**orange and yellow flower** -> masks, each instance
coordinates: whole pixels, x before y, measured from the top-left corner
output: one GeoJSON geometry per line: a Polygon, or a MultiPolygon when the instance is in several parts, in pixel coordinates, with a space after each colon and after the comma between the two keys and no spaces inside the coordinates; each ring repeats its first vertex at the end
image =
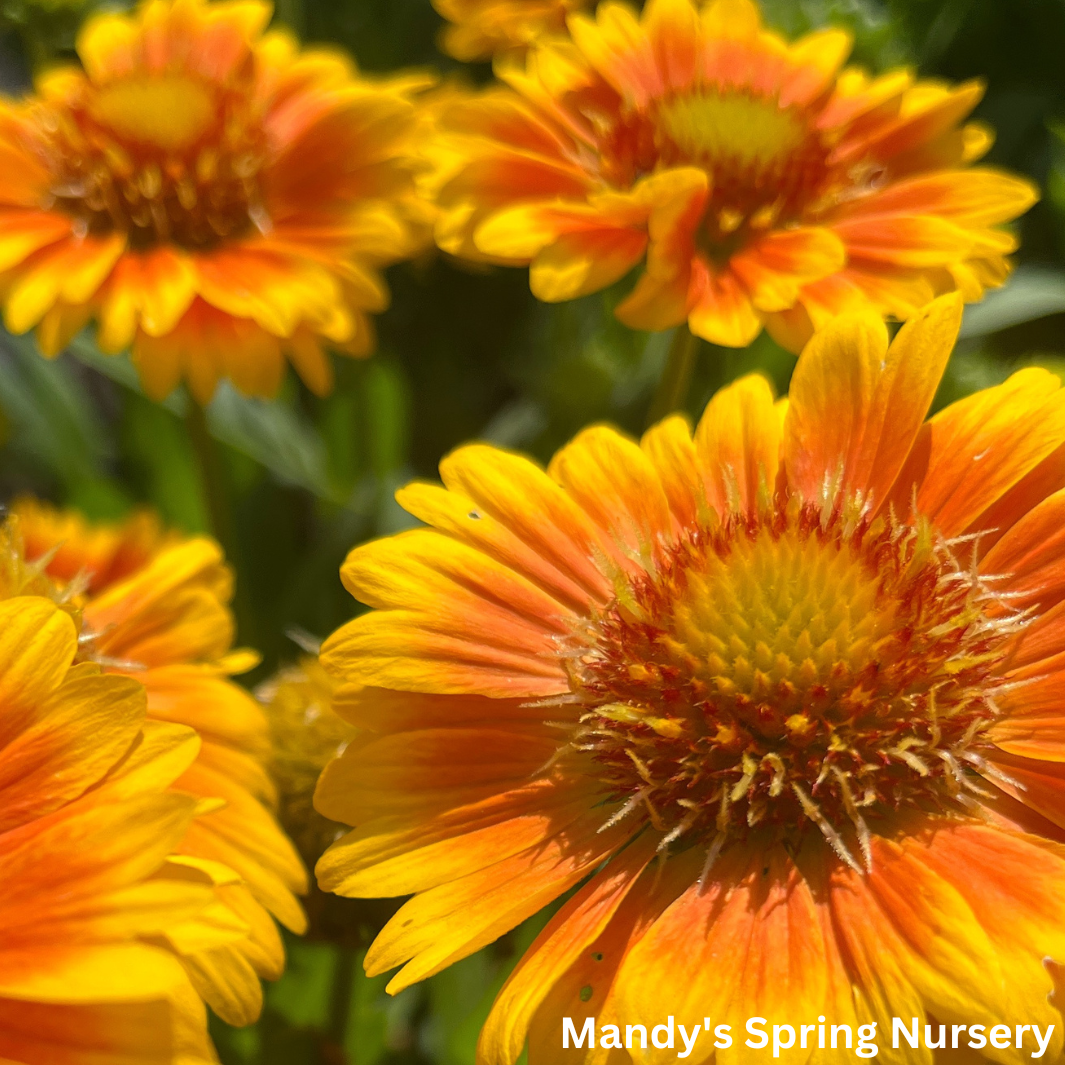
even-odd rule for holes
{"type": "Polygon", "coordinates": [[[442,47],[452,56],[463,61],[483,60],[498,56],[524,52],[538,38],[547,33],[564,31],[568,14],[590,7],[595,0],[432,0],[436,10],[451,23],[442,34],[442,47]]]}
{"type": "Polygon", "coordinates": [[[313,807],[313,796],[317,781],[326,764],[341,753],[354,736],[354,728],[334,712],[331,705],[335,685],[314,655],[307,655],[297,663],[283,669],[256,692],[269,722],[273,753],[270,764],[271,775],[277,786],[279,801],[279,819],[305,859],[312,865],[343,831],[341,826],[322,817],[313,807]]]}
{"type": "Polygon", "coordinates": [[[640,17],[625,4],[609,0],[593,16],[570,16],[570,38],[545,39],[530,52],[526,65],[499,65],[500,86],[452,105],[443,113],[435,179],[441,208],[436,241],[452,254],[530,267],[531,290],[543,301],[567,300],[601,289],[641,267],[635,287],[616,309],[620,321],[636,329],[659,330],[686,322],[693,334],[724,346],[746,346],[765,328],[785,347],[796,351],[835,314],[872,308],[881,315],[905,320],[939,294],[957,290],[970,302],[1005,280],[1016,239],[1001,227],[1036,201],[1031,183],[990,168],[971,168],[992,143],[984,126],[963,122],[982,96],[981,84],[920,81],[904,70],[873,78],[858,68],[841,69],[852,42],[843,30],[824,30],[790,43],[763,28],[754,0],[649,0],[640,17]]]}
{"type": "Polygon", "coordinates": [[[198,799],[173,785],[196,757],[200,742],[192,728],[147,720],[145,690],[134,678],[108,674],[86,654],[79,611],[21,553],[16,523],[9,521],[0,530],[0,999],[0,1058],[7,1062],[95,1065],[105,1060],[188,1064],[216,1060],[206,1032],[206,1013],[188,973],[191,954],[229,950],[249,936],[248,926],[228,903],[226,883],[237,878],[220,866],[179,853],[201,810],[198,799]]]}
{"type": "Polygon", "coordinates": [[[93,317],[100,347],[111,354],[131,348],[147,393],[161,399],[184,377],[200,401],[207,401],[223,376],[247,394],[272,395],[280,384],[286,354],[309,387],[322,394],[331,390],[332,370],[323,348],[364,356],[373,346],[371,314],[384,308],[389,297],[378,268],[418,249],[429,217],[414,190],[418,117],[413,97],[425,79],[368,80],[338,53],[300,50],[296,41],[281,29],[263,33],[272,8],[259,0],[148,0],[133,14],[98,14],[85,23],[76,45],[84,67],[64,67],[40,77],[35,97],[0,103],[0,296],[8,329],[19,334],[35,327],[42,351],[53,356],[93,317]]]}
{"type": "Polygon", "coordinates": [[[183,836],[177,853],[226,873],[220,889],[249,932],[244,938],[220,947],[191,952],[183,960],[197,989],[219,1015],[234,1025],[250,1023],[262,1007],[260,978],[277,979],[285,964],[282,944],[271,914],[293,931],[303,932],[306,921],[295,894],[306,890],[305,872],[296,851],[275,820],[276,791],[264,765],[269,757],[269,733],[264,713],[252,696],[228,678],[253,666],[258,658],[252,652],[231,650],[235,626],[228,606],[233,582],[217,545],[208,539],[167,537],[143,515],[120,527],[97,527],[33,501],[21,500],[11,508],[24,534],[27,558],[72,590],[83,621],[83,640],[109,673],[133,677],[147,692],[147,719],[191,727],[201,739],[198,754],[176,779],[174,788],[199,800],[201,813],[183,836]],[[129,565],[133,552],[100,550],[105,543],[139,546],[138,566],[129,565]],[[124,558],[127,564],[116,569],[115,558],[124,558]]]}
{"type": "MultiPolygon", "coordinates": [[[[1030,368],[925,420],[959,326],[963,301],[954,293],[936,300],[902,328],[892,344],[878,315],[844,315],[816,336],[799,357],[788,399],[775,402],[763,378],[747,376],[714,396],[693,433],[684,416],[670,416],[636,442],[605,426],[586,429],[543,469],[528,459],[485,445],[462,446],[440,464],[444,487],[416,482],[399,492],[400,503],[430,526],[355,548],[341,571],[348,590],[373,609],[343,627],[323,645],[322,663],[340,684],[333,706],[364,732],[323,774],[315,801],[324,815],[358,826],[319,862],[321,885],[347,896],[411,895],[366,956],[372,974],[402,966],[392,991],[439,972],[575,888],[505,984],[481,1037],[479,1063],[512,1065],[528,1039],[530,1065],[560,1061],[561,1017],[594,1017],[599,1025],[719,1020],[741,1033],[747,1017],[890,1026],[892,1015],[968,1025],[976,1018],[1056,1026],[1051,1055],[1060,1055],[1062,1022],[1045,958],[1065,963],[1065,722],[1060,700],[1065,638],[1065,392],[1051,373],[1030,368]]],[[[717,1061],[747,1060],[742,1035],[717,1061]]],[[[640,1062],[673,1062],[676,1051],[647,1050],[640,1062]]],[[[585,1048],[564,1060],[601,1061],[585,1048]]],[[[708,1039],[690,1060],[707,1061],[708,1039]]]]}

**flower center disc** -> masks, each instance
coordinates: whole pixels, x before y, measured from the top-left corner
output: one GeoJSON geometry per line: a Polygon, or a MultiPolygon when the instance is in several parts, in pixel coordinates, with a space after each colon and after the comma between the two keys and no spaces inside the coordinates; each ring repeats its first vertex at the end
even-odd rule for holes
{"type": "Polygon", "coordinates": [[[695,166],[705,170],[710,178],[710,193],[699,241],[711,258],[726,258],[751,233],[802,220],[806,211],[823,201],[832,178],[827,162],[828,148],[797,108],[783,108],[775,97],[703,88],[661,99],[650,110],[629,113],[608,123],[602,146],[604,178],[620,187],[631,187],[639,177],[663,167],[695,166]]]}
{"type": "Polygon", "coordinates": [[[619,818],[641,811],[669,840],[707,838],[719,850],[729,836],[767,825],[787,839],[813,822],[847,858],[868,839],[867,818],[883,818],[904,807],[939,808],[946,801],[963,802],[976,783],[966,765],[983,763],[974,749],[995,715],[993,670],[1017,621],[987,608],[998,601],[923,524],[904,526],[885,519],[848,521],[838,510],[829,516],[793,501],[786,510],[755,519],[734,516],[716,530],[698,530],[676,549],[658,571],[636,582],[596,621],[591,646],[576,661],[571,682],[586,708],[572,745],[587,752],[619,818]]]}
{"type": "Polygon", "coordinates": [[[741,95],[726,95],[708,91],[703,93],[671,98],[658,110],[657,121],[662,155],[671,157],[672,162],[705,162],[716,175],[729,176],[730,172],[747,172],[756,184],[769,179],[782,177],[788,163],[808,138],[808,132],[796,114],[780,108],[772,101],[741,95]]]}
{"type": "Polygon", "coordinates": [[[198,250],[270,225],[260,197],[259,174],[266,160],[266,139],[258,106],[253,102],[250,84],[240,82],[222,87],[184,73],[135,75],[98,87],[85,81],[61,103],[44,104],[36,111],[32,134],[35,147],[52,177],[50,207],[56,206],[74,217],[78,231],[100,235],[122,231],[134,249],[146,249],[164,242],[198,250]]]}
{"type": "Polygon", "coordinates": [[[93,118],[113,131],[116,136],[166,152],[185,150],[204,134],[212,123],[216,104],[212,93],[202,84],[190,78],[179,75],[168,75],[154,78],[130,78],[108,86],[90,103],[89,112],[93,118]]]}

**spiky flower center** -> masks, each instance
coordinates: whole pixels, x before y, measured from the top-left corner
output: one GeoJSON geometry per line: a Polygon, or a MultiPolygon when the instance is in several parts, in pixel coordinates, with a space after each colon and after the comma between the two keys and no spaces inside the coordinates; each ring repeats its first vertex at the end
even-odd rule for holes
{"type": "Polygon", "coordinates": [[[196,250],[270,226],[261,202],[260,177],[267,151],[260,106],[254,98],[250,76],[222,86],[182,71],[152,75],[138,74],[98,87],[85,80],[69,91],[62,103],[41,102],[32,113],[31,144],[51,178],[47,209],[57,208],[73,216],[80,232],[102,235],[122,231],[134,248],[148,248],[165,242],[196,250]]]}
{"type": "Polygon", "coordinates": [[[572,687],[585,708],[573,740],[608,799],[612,820],[639,816],[663,833],[664,844],[705,844],[711,861],[729,840],[765,829],[792,843],[815,825],[843,858],[858,866],[871,830],[902,809],[961,809],[979,789],[982,735],[995,717],[996,671],[1017,621],[926,523],[848,517],[840,506],[828,514],[795,501],[759,518],[733,516],[715,528],[697,528],[645,577],[630,583],[593,625],[572,669],[572,687]]]}

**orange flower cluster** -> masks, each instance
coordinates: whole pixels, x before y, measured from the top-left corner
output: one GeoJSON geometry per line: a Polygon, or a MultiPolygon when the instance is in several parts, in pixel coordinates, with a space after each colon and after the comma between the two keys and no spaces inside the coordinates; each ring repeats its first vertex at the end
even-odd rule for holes
{"type": "MultiPolygon", "coordinates": [[[[437,973],[572,891],[503,987],[480,1040],[479,1065],[514,1065],[527,1042],[530,1065],[560,1061],[563,1017],[620,1025],[711,1016],[741,1032],[748,1017],[815,1018],[890,1031],[892,1015],[961,1023],[992,1016],[1054,1026],[1054,1056],[1062,1040],[1051,959],[1065,959],[1065,720],[1060,701],[1065,645],[1065,395],[1054,375],[1030,368],[925,420],[960,324],[961,298],[949,294],[919,313],[892,342],[877,315],[845,315],[816,335],[799,358],[788,399],[775,402],[764,379],[748,376],[714,396],[693,434],[685,417],[671,416],[634,441],[604,426],[585,430],[543,469],[527,459],[483,444],[459,448],[440,464],[444,486],[412,483],[397,498],[429,526],[355,548],[341,571],[346,588],[373,609],[345,625],[324,644],[322,662],[339,684],[334,706],[362,733],[322,774],[316,802],[324,815],[357,827],[320,860],[323,887],[351,896],[410,896],[367,953],[371,974],[399,967],[392,991],[437,973]]],[[[603,1061],[585,1046],[565,1060],[603,1061]]]]}
{"type": "Polygon", "coordinates": [[[205,540],[178,540],[143,515],[120,527],[98,527],[30,500],[22,500],[0,530],[0,609],[6,616],[0,662],[0,789],[6,789],[0,844],[0,1054],[15,1061],[45,1061],[42,1048],[62,1046],[74,1065],[89,1065],[106,1052],[115,1060],[212,1061],[203,1002],[231,1024],[250,1024],[263,1006],[260,978],[277,979],[284,966],[284,950],[271,914],[298,933],[306,923],[294,893],[306,890],[305,873],[293,847],[272,818],[274,789],[263,767],[268,753],[267,725],[259,706],[228,677],[255,664],[255,654],[230,650],[234,627],[227,605],[232,581],[215,544],[205,540]]]}
{"type": "Polygon", "coordinates": [[[454,255],[529,266],[532,291],[543,301],[567,300],[603,288],[639,269],[637,285],[616,310],[621,321],[636,329],[659,330],[685,322],[697,336],[725,346],[747,346],[764,327],[784,346],[797,352],[818,328],[840,313],[866,308],[905,320],[940,293],[958,289],[970,302],[1005,279],[1015,239],[1000,227],[1026,210],[1037,198],[1030,183],[989,168],[970,168],[988,149],[992,138],[981,124],[962,124],[983,93],[976,81],[953,87],[897,72],[874,78],[856,68],[841,69],[851,43],[846,32],[825,29],[791,44],[763,27],[753,0],[650,0],[639,17],[625,4],[609,0],[592,16],[570,17],[570,37],[543,39],[523,64],[502,65],[498,74],[506,84],[452,103],[441,119],[445,131],[438,152],[439,246],[454,255]]]}
{"type": "Polygon", "coordinates": [[[482,60],[496,56],[522,53],[543,34],[565,31],[567,15],[592,6],[593,0],[433,0],[434,7],[451,23],[443,33],[442,44],[445,51],[461,61],[482,60]]]}
{"type": "Polygon", "coordinates": [[[377,267],[414,253],[424,237],[428,208],[416,198],[414,144],[420,121],[412,98],[426,79],[367,80],[339,53],[301,50],[285,31],[263,32],[272,8],[258,0],[148,0],[134,15],[106,14],[90,18],[77,40],[83,67],[57,69],[40,78],[37,95],[22,102],[0,102],[0,292],[7,329],[19,334],[35,326],[41,349],[56,355],[91,318],[99,320],[98,343],[108,353],[131,348],[147,394],[163,399],[182,378],[204,403],[224,376],[248,394],[270,395],[278,390],[286,354],[309,387],[320,394],[331,390],[332,370],[323,348],[364,356],[374,346],[369,314],[384,309],[389,298],[377,267]]]}
{"type": "Polygon", "coordinates": [[[903,321],[940,293],[957,289],[971,302],[1006,278],[1015,240],[1002,226],[1035,202],[1031,184],[996,170],[970,167],[992,143],[985,127],[964,121],[983,91],[977,82],[951,87],[896,72],[877,77],[843,66],[850,44],[847,33],[827,29],[791,43],[763,27],[754,0],[650,0],[641,15],[612,0],[589,16],[575,0],[437,0],[451,25],[445,47],[466,59],[498,53],[501,85],[479,94],[451,90],[418,107],[419,76],[373,83],[330,52],[302,52],[283,31],[262,32],[270,9],[256,0],[150,0],[134,15],[96,16],[78,38],[84,69],[66,68],[41,78],[37,97],[0,106],[0,296],[9,330],[36,328],[42,350],[54,355],[93,317],[105,351],[132,350],[148,394],[160,399],[184,377],[202,402],[225,376],[247,393],[274,394],[287,356],[313,391],[327,393],[333,379],[324,348],[365,355],[373,346],[370,317],[388,303],[378,266],[416,253],[434,216],[438,246],[456,256],[529,266],[533,292],[546,301],[566,300],[602,288],[638,269],[636,286],[616,312],[633,329],[658,330],[686,322],[694,334],[723,345],[745,346],[764,328],[795,352],[833,315],[866,307],[903,321]]]}
{"type": "MultiPolygon", "coordinates": [[[[889,1030],[893,1014],[948,1023],[1013,1015],[1052,1032],[1049,1055],[1061,1059],[1065,950],[1065,393],[1050,373],[1029,369],[928,417],[967,303],[1006,280],[1016,241],[1008,226],[1037,199],[1030,182],[977,163],[992,135],[969,118],[983,89],[845,67],[851,38],[830,28],[791,42],[764,26],[754,0],[524,0],[432,0],[449,22],[443,46],[459,59],[496,58],[496,84],[427,95],[428,77],[365,78],[340,54],[301,49],[260,0],[146,0],[133,13],[92,16],[77,40],[81,64],[43,74],[32,97],[0,103],[0,301],[6,326],[55,356],[90,322],[104,352],[130,351],[147,395],[160,400],[183,381],[201,405],[225,378],[246,394],[274,395],[288,360],[317,395],[333,387],[328,350],[364,356],[389,296],[380,270],[432,242],[459,259],[529,267],[532,292],[554,303],[635,278],[615,313],[627,326],[743,348],[763,331],[800,356],[785,400],[755,375],[720,390],[695,426],[674,414],[635,441],[604,425],[586,429],[546,466],[488,445],[461,446],[440,463],[442,484],[411,483],[396,498],[424,527],[356,547],[341,569],[346,588],[370,609],[259,693],[268,711],[232,680],[259,659],[233,647],[232,575],[213,540],[172,535],[148,514],[111,527],[21,499],[0,523],[0,1063],[214,1062],[205,1005],[231,1024],[251,1023],[285,960],[277,924],[304,932],[302,859],[275,817],[279,806],[308,857],[324,889],[346,896],[409,896],[365,955],[371,975],[398,968],[392,992],[434,975],[564,898],[500,992],[479,1044],[477,1065],[555,1065],[565,1016],[619,1027],[658,1018],[819,1017],[889,1030]]],[[[630,1060],[588,1050],[566,1052],[583,1063],[630,1060]]]]}

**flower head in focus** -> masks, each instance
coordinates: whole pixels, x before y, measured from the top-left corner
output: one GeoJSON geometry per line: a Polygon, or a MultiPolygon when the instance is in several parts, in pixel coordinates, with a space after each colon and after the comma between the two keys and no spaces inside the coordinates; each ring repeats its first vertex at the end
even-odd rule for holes
{"type": "Polygon", "coordinates": [[[279,819],[298,847],[303,858],[313,863],[339,835],[343,827],[325,819],[313,809],[312,799],[317,781],[326,764],[339,755],[355,735],[355,729],[332,710],[331,703],[335,685],[314,655],[306,655],[296,664],[283,669],[257,691],[269,722],[272,742],[271,775],[277,786],[279,798],[279,819]]]}
{"type": "Polygon", "coordinates": [[[192,728],[147,720],[145,690],[134,678],[108,673],[85,656],[81,618],[66,594],[23,557],[16,519],[0,526],[0,561],[5,579],[0,594],[0,1044],[5,1061],[54,1062],[58,1051],[69,1065],[94,1065],[106,1059],[191,1065],[216,1060],[207,1035],[206,1012],[188,968],[195,956],[237,950],[250,931],[226,895],[237,876],[220,866],[181,853],[184,840],[194,831],[201,803],[173,784],[195,760],[200,741],[192,728]]]}
{"type": "Polygon", "coordinates": [[[568,21],[571,38],[545,38],[524,63],[496,67],[505,84],[455,104],[443,114],[435,177],[441,209],[436,241],[452,254],[530,267],[531,290],[543,301],[567,300],[601,289],[639,268],[636,286],[617,308],[618,319],[636,329],[659,330],[686,322],[694,334],[724,346],[746,346],[765,328],[784,346],[797,352],[819,326],[840,313],[871,308],[882,316],[907,319],[939,294],[958,289],[970,302],[1004,281],[1016,239],[1000,226],[1022,214],[1037,198],[1031,183],[990,168],[970,167],[992,144],[987,129],[964,120],[982,96],[981,85],[920,81],[904,70],[873,77],[856,68],[841,69],[851,44],[847,33],[829,28],[791,43],[763,27],[754,0],[650,0],[639,17],[625,4],[609,0],[593,16],[573,15],[568,21]]]}
{"type": "MultiPolygon", "coordinates": [[[[482,1033],[479,1062],[512,1065],[528,1039],[530,1065],[557,1061],[563,1016],[623,1025],[713,1016],[741,1031],[748,1016],[891,1025],[893,1014],[969,1024],[973,1017],[1022,1017],[1062,1032],[1046,958],[1065,962],[1065,722],[1060,703],[1065,641],[1065,392],[1048,372],[1030,368],[925,420],[962,317],[957,294],[938,298],[889,340],[876,315],[844,315],[813,338],[798,360],[788,400],[775,402],[763,378],[746,377],[715,395],[693,433],[683,416],[668,417],[636,442],[607,427],[590,427],[557,454],[548,468],[485,444],[461,447],[440,464],[444,487],[415,483],[399,492],[400,503],[430,526],[356,547],[341,570],[347,589],[373,609],[344,626],[323,645],[322,662],[339,684],[333,706],[364,732],[323,774],[315,802],[324,815],[358,826],[318,863],[322,886],[348,896],[410,896],[367,954],[371,974],[401,966],[392,991],[441,971],[575,888],[509,978],[482,1033]]],[[[674,1061],[675,1050],[638,1060],[674,1061]]]]}
{"type": "Polygon", "coordinates": [[[566,16],[592,5],[593,0],[433,0],[434,8],[451,23],[443,32],[442,45],[445,52],[462,61],[482,60],[509,54],[522,54],[542,34],[565,30],[566,16]]]}
{"type": "Polygon", "coordinates": [[[373,348],[370,314],[384,309],[388,296],[378,267],[414,253],[422,242],[428,216],[414,189],[418,116],[413,97],[426,80],[415,77],[378,81],[360,77],[349,60],[330,51],[302,51],[286,31],[263,32],[272,8],[256,0],[148,0],[132,14],[105,13],[92,16],[79,34],[78,51],[84,68],[64,67],[39,78],[36,96],[0,104],[0,290],[6,326],[18,334],[35,327],[42,351],[55,355],[90,318],[98,321],[97,343],[108,353],[131,347],[145,390],[161,399],[183,378],[204,403],[224,376],[245,393],[271,396],[279,386],[286,354],[311,389],[328,393],[333,375],[324,348],[362,356],[373,348]]]}
{"type": "Polygon", "coordinates": [[[233,580],[216,543],[203,538],[183,539],[162,533],[155,521],[138,515],[124,527],[98,527],[34,501],[20,500],[11,509],[22,530],[29,562],[39,557],[58,584],[69,579],[85,590],[77,599],[83,619],[82,652],[111,673],[135,678],[146,690],[148,721],[178,724],[195,730],[201,740],[198,755],[177,777],[173,788],[200,801],[200,815],[182,838],[177,852],[218,872],[229,909],[236,913],[248,932],[242,939],[217,948],[189,950],[182,959],[198,991],[222,1018],[237,1026],[254,1020],[262,1006],[260,978],[277,979],[284,966],[283,946],[271,915],[296,932],[305,930],[305,918],[295,895],[306,890],[306,875],[296,851],[274,818],[277,793],[266,769],[270,748],[267,720],[253,697],[229,678],[254,666],[257,655],[231,649],[235,626],[228,606],[233,580]],[[102,552],[99,546],[109,538],[116,544],[153,545],[140,556],[140,565],[115,569],[114,561],[122,552],[102,552]]]}

